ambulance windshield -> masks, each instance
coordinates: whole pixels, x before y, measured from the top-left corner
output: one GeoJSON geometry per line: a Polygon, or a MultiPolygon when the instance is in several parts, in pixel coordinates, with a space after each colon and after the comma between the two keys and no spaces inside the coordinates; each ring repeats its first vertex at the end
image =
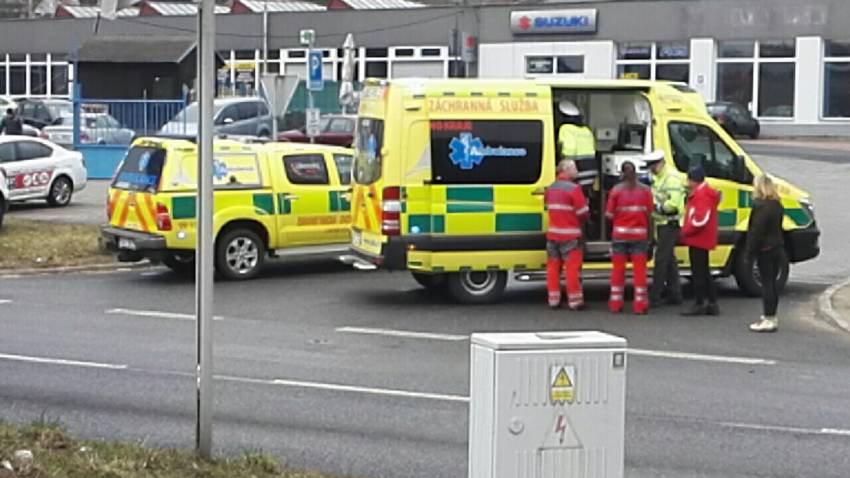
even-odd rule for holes
{"type": "Polygon", "coordinates": [[[382,120],[378,120],[367,118],[361,118],[358,123],[356,137],[355,156],[354,179],[358,184],[371,184],[377,181],[381,176],[382,165],[381,151],[383,144],[383,135],[384,123],[382,120]]]}
{"type": "Polygon", "coordinates": [[[116,174],[112,184],[112,188],[141,192],[156,192],[162,171],[166,155],[166,151],[162,149],[146,147],[131,147],[116,174]]]}

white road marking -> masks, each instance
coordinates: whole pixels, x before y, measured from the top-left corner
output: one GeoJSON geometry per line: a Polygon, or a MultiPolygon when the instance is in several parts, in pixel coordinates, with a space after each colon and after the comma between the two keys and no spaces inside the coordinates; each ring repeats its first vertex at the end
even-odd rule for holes
{"type": "Polygon", "coordinates": [[[0,305],[2,305],[12,303],[12,300],[8,299],[0,299],[0,305]]]}
{"type": "MultiPolygon", "coordinates": [[[[194,321],[195,319],[195,315],[182,313],[146,310],[141,310],[118,308],[106,310],[106,314],[117,315],[124,315],[141,317],[158,318],[177,320],[194,321]]],[[[214,320],[220,321],[225,319],[220,316],[215,316],[214,320]]]]}
{"type": "Polygon", "coordinates": [[[679,359],[687,360],[737,364],[748,365],[774,365],[778,362],[774,360],[756,358],[714,355],[679,352],[661,351],[629,348],[628,353],[632,355],[651,357],[679,359]]]}
{"type": "Polygon", "coordinates": [[[805,428],[784,426],[751,424],[730,422],[720,422],[719,425],[726,427],[750,430],[779,432],[799,434],[816,435],[846,436],[850,437],[850,430],[846,429],[822,428],[818,429],[814,428],[805,428]]]}
{"type": "Polygon", "coordinates": [[[220,380],[290,387],[342,392],[356,393],[406,398],[410,398],[457,402],[469,402],[470,398],[466,396],[421,392],[417,392],[394,389],[377,388],[316,382],[302,381],[282,379],[255,379],[231,376],[222,376],[216,375],[215,378],[220,380]]]}
{"type": "Polygon", "coordinates": [[[140,273],[140,276],[146,277],[163,275],[165,271],[146,271],[148,272],[144,272],[140,273]]]}
{"type": "Polygon", "coordinates": [[[127,365],[112,364],[95,362],[72,360],[52,358],[29,356],[10,354],[4,354],[0,353],[0,360],[5,360],[56,365],[60,365],[80,367],[95,368],[119,370],[128,369],[127,365]]]}
{"type": "MultiPolygon", "coordinates": [[[[628,352],[633,355],[662,358],[737,364],[748,365],[776,365],[776,361],[767,359],[744,357],[713,355],[681,352],[652,350],[629,348],[628,352]]],[[[386,336],[416,339],[452,341],[464,341],[469,339],[469,335],[451,334],[444,334],[377,328],[345,327],[336,328],[336,332],[386,336]]]]}
{"type": "Polygon", "coordinates": [[[346,327],[341,327],[336,329],[337,332],[373,335],[380,335],[394,337],[432,340],[455,341],[462,341],[470,339],[468,335],[442,334],[434,333],[418,332],[376,328],[346,327]]]}

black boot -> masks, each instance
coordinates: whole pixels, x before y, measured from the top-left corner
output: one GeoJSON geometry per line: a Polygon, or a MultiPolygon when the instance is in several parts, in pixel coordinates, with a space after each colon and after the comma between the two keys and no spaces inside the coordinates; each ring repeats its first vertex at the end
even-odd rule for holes
{"type": "Polygon", "coordinates": [[[689,308],[682,310],[681,313],[682,316],[696,316],[707,315],[708,311],[706,306],[702,304],[694,304],[689,308]]]}

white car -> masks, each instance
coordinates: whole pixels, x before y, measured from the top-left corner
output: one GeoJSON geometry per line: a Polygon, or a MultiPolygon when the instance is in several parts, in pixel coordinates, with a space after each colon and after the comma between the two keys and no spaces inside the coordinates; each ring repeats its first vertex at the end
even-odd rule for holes
{"type": "Polygon", "coordinates": [[[74,193],[85,188],[87,180],[87,170],[81,153],[67,150],[47,140],[25,136],[0,136],[0,167],[4,170],[10,201],[20,201],[36,199],[46,199],[51,206],[65,206],[69,204],[74,193]]]}
{"type": "Polygon", "coordinates": [[[9,205],[9,192],[7,184],[6,177],[1,166],[0,168],[0,227],[2,227],[4,215],[8,209],[9,205]]]}

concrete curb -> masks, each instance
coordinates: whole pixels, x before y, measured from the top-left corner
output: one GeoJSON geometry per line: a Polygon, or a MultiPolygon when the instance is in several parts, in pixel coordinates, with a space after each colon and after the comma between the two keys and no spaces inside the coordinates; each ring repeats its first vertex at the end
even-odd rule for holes
{"type": "Polygon", "coordinates": [[[131,270],[147,268],[153,266],[149,261],[144,260],[137,263],[112,263],[87,265],[46,268],[16,269],[0,269],[0,278],[12,278],[20,276],[63,274],[82,272],[112,272],[124,270],[131,270]]]}
{"type": "Polygon", "coordinates": [[[832,299],[837,292],[844,287],[850,286],[850,278],[844,281],[833,285],[823,292],[818,299],[818,314],[839,328],[850,333],[850,321],[835,310],[832,299]]]}

